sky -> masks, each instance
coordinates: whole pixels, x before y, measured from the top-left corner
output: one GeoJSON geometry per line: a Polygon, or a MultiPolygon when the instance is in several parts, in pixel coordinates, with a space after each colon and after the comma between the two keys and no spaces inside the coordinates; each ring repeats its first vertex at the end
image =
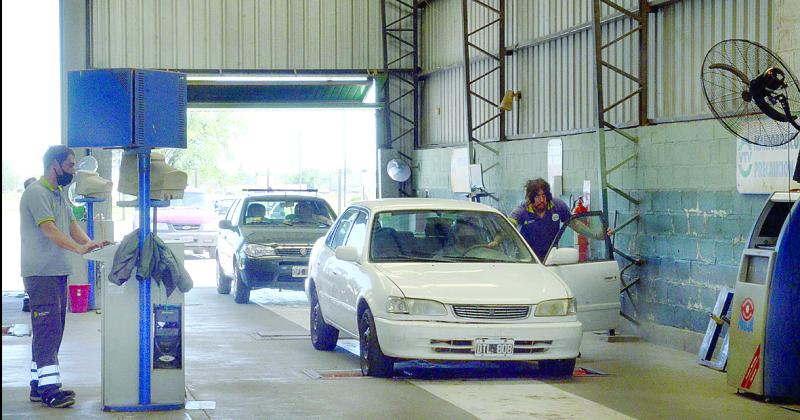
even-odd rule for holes
{"type": "Polygon", "coordinates": [[[2,147],[3,163],[8,162],[21,179],[42,175],[41,158],[48,146],[60,143],[60,99],[59,2],[55,0],[39,0],[35,1],[2,1],[2,147]],[[24,60],[26,65],[18,65],[24,60]]]}

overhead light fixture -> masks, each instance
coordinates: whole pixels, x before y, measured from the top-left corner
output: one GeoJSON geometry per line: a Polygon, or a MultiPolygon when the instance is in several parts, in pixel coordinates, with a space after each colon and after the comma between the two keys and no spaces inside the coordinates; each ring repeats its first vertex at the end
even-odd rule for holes
{"type": "Polygon", "coordinates": [[[220,84],[252,84],[278,82],[296,83],[297,82],[332,82],[365,81],[369,80],[367,76],[274,76],[252,75],[227,75],[223,76],[207,75],[187,75],[187,83],[220,84]]]}

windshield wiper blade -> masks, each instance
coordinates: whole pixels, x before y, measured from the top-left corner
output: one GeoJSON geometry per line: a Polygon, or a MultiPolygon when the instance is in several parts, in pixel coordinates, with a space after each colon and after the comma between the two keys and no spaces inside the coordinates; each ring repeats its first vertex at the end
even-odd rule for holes
{"type": "Polygon", "coordinates": [[[487,258],[473,257],[459,256],[461,257],[456,257],[455,256],[454,261],[479,262],[510,262],[506,260],[502,260],[494,258],[487,258]]]}
{"type": "Polygon", "coordinates": [[[389,256],[379,258],[380,261],[391,261],[395,260],[410,261],[436,262],[448,262],[446,263],[457,261],[451,258],[443,256],[439,257],[432,257],[414,256],[402,254],[397,255],[389,256]]]}

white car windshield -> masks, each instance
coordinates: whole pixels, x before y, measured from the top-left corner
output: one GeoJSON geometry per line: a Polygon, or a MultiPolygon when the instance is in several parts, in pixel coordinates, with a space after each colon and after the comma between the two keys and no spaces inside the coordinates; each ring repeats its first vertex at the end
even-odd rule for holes
{"type": "Polygon", "coordinates": [[[371,232],[370,249],[370,258],[376,262],[417,261],[459,262],[495,262],[532,263],[536,261],[511,224],[500,214],[489,212],[445,210],[438,211],[424,210],[410,211],[382,212],[376,215],[371,232]]]}

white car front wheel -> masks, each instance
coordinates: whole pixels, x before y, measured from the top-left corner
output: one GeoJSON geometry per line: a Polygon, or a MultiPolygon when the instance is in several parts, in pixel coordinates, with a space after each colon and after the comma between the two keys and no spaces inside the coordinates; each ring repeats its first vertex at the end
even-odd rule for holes
{"type": "Polygon", "coordinates": [[[394,359],[383,354],[379,344],[374,319],[370,310],[367,308],[362,314],[359,320],[360,365],[363,376],[386,377],[391,377],[393,373],[394,359]]]}

